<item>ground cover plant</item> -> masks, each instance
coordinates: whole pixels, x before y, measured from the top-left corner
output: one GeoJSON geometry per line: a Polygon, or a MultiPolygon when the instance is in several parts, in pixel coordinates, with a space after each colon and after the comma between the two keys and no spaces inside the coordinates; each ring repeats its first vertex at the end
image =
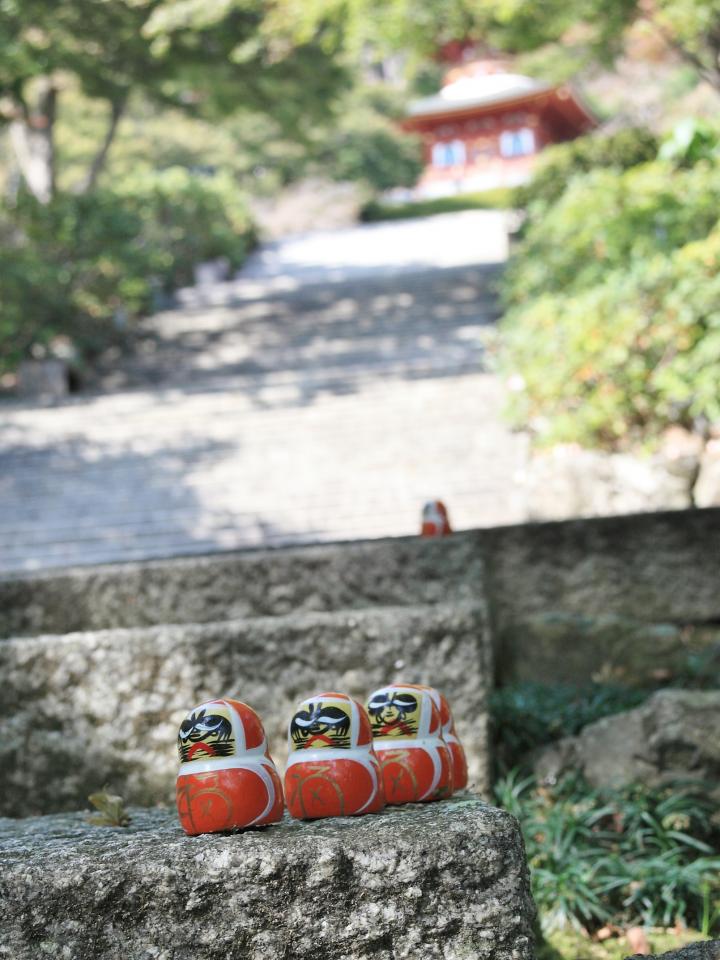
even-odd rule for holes
{"type": "Polygon", "coordinates": [[[494,757],[498,773],[505,774],[510,770],[523,765],[531,751],[563,737],[576,734],[586,725],[607,716],[631,709],[643,703],[652,691],[609,684],[592,683],[584,686],[558,685],[524,682],[495,689],[491,695],[491,716],[494,757]]]}
{"type": "Polygon", "coordinates": [[[516,205],[515,192],[512,188],[497,188],[492,190],[397,204],[376,200],[369,201],[361,210],[361,219],[366,222],[415,218],[474,209],[511,209],[516,205]]]}
{"type": "Polygon", "coordinates": [[[707,938],[720,930],[720,824],[714,804],[696,788],[679,782],[655,789],[637,785],[618,789],[595,790],[573,774],[552,786],[538,784],[533,778],[512,771],[498,781],[494,790],[497,802],[520,819],[525,838],[534,894],[544,932],[572,929],[591,935],[610,924],[622,930],[633,926],[694,928],[707,938]]]}

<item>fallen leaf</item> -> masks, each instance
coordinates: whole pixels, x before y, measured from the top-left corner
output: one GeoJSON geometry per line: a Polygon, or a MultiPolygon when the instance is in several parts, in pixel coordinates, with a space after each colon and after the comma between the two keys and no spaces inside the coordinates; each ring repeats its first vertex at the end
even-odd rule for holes
{"type": "Polygon", "coordinates": [[[645,932],[644,928],[640,927],[631,927],[626,930],[625,934],[629,948],[633,954],[647,956],[651,954],[651,948],[645,932]]]}

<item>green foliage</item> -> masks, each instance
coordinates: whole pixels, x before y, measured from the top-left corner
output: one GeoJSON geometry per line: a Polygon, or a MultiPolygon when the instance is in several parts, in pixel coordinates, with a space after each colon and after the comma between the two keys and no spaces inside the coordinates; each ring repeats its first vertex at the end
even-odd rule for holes
{"type": "Polygon", "coordinates": [[[555,204],[575,177],[597,168],[610,168],[618,172],[654,159],[658,151],[658,141],[654,134],[645,128],[629,128],[610,135],[589,134],[566,143],[547,148],[540,156],[531,181],[517,191],[518,206],[529,208],[531,217],[537,218],[555,204]]]}
{"type": "MultiPolygon", "coordinates": [[[[575,257],[549,247],[545,264],[534,253],[526,265],[528,290],[534,290],[535,299],[512,310],[506,322],[506,366],[522,376],[522,389],[514,394],[512,413],[518,422],[533,424],[542,441],[578,441],[590,445],[621,446],[655,440],[666,427],[675,423],[691,428],[698,419],[720,420],[720,229],[705,239],[680,246],[683,235],[701,234],[716,217],[710,190],[717,176],[707,179],[699,191],[693,178],[680,173],[666,182],[678,190],[665,204],[643,204],[643,194],[626,198],[630,209],[614,210],[610,202],[604,227],[597,220],[595,237],[580,220],[575,239],[575,257]],[[618,225],[638,223],[639,234],[617,232],[618,225]],[[553,292],[543,292],[545,270],[554,279],[553,292]]],[[[553,229],[548,230],[548,244],[552,243],[553,229]]]]}
{"type": "Polygon", "coordinates": [[[531,750],[563,737],[575,734],[588,724],[604,717],[636,707],[648,697],[648,691],[604,684],[593,683],[583,687],[525,682],[496,689],[491,695],[491,718],[495,759],[499,769],[506,771],[521,764],[531,750]]]}
{"type": "Polygon", "coordinates": [[[1,225],[5,253],[0,261],[0,369],[10,369],[36,346],[50,344],[58,336],[69,337],[85,357],[120,339],[126,322],[151,308],[155,292],[191,281],[193,263],[223,255],[237,267],[254,239],[252,227],[235,185],[221,178],[197,178],[182,170],[169,170],[161,175],[124,184],[120,191],[99,190],[89,195],[60,194],[45,206],[25,195],[13,211],[6,210],[1,225]]]}
{"type": "Polygon", "coordinates": [[[546,931],[570,927],[592,930],[610,921],[619,925],[667,926],[679,922],[698,927],[711,936],[718,923],[717,907],[720,894],[719,834],[712,801],[680,782],[657,790],[635,785],[615,790],[595,790],[573,775],[550,789],[510,772],[495,788],[497,802],[520,819],[524,832],[534,896],[546,931]]]}
{"type": "Polygon", "coordinates": [[[509,209],[515,206],[515,190],[511,188],[498,188],[482,192],[456,195],[428,200],[397,204],[393,204],[375,200],[368,202],[361,211],[361,220],[368,222],[414,218],[471,209],[509,209]]]}
{"type": "Polygon", "coordinates": [[[720,155],[720,135],[717,130],[704,121],[696,118],[688,117],[676,125],[672,132],[662,143],[659,153],[660,158],[674,161],[677,165],[688,166],[693,166],[701,160],[711,160],[720,155]]]}
{"type": "Polygon", "coordinates": [[[658,163],[635,167],[622,173],[601,169],[572,181],[558,202],[543,216],[533,220],[508,272],[506,288],[508,302],[514,305],[526,303],[544,294],[570,294],[588,290],[604,280],[610,271],[620,270],[624,273],[657,254],[666,256],[685,244],[706,237],[717,221],[717,198],[720,187],[720,165],[700,165],[692,170],[670,171],[665,163],[658,163]]]}

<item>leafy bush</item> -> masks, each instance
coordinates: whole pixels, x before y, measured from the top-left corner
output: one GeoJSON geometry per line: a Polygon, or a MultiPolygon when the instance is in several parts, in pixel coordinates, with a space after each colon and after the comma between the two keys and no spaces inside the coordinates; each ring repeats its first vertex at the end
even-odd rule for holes
{"type": "Polygon", "coordinates": [[[577,733],[586,725],[604,717],[636,707],[648,697],[648,691],[596,683],[581,687],[566,685],[548,685],[527,682],[510,685],[495,690],[491,695],[491,717],[495,758],[499,769],[505,771],[520,764],[529,752],[554,740],[577,733]]]}
{"type": "Polygon", "coordinates": [[[192,279],[192,266],[199,261],[225,255],[234,267],[240,264],[253,239],[252,226],[236,187],[221,178],[201,179],[181,170],[170,170],[156,176],[124,185],[117,191],[100,190],[84,196],[61,194],[45,207],[24,195],[15,209],[3,211],[0,232],[4,250],[0,265],[0,370],[9,369],[36,346],[50,344],[59,335],[70,338],[85,357],[120,339],[125,322],[149,310],[158,287],[169,290],[192,279]]]}
{"type": "MultiPolygon", "coordinates": [[[[619,266],[619,241],[612,257],[615,269],[585,290],[577,276],[564,292],[560,283],[553,292],[541,292],[534,301],[511,312],[506,321],[506,367],[522,377],[522,388],[513,395],[512,413],[517,422],[532,423],[544,441],[573,441],[614,446],[651,440],[671,423],[692,427],[699,417],[716,422],[720,417],[720,228],[703,240],[642,259],[627,241],[627,268],[619,266]]],[[[667,237],[703,230],[713,214],[689,195],[687,209],[694,212],[681,229],[668,218],[667,237]]],[[[569,260],[555,266],[557,274],[571,269],[569,260]]],[[[592,264],[583,268],[587,274],[598,268],[592,264]]]]}
{"type": "Polygon", "coordinates": [[[720,155],[720,133],[707,122],[697,118],[688,117],[676,125],[672,132],[662,143],[659,153],[659,158],[670,160],[680,166],[691,166],[703,160],[710,160],[720,155]]]}
{"type": "Polygon", "coordinates": [[[720,187],[720,165],[703,164],[691,170],[672,171],[667,164],[658,162],[637,167],[620,174],[610,170],[598,170],[572,182],[562,197],[544,217],[533,221],[508,270],[505,287],[507,303],[514,305],[527,303],[546,293],[567,296],[605,281],[612,270],[628,271],[635,263],[644,268],[646,259],[656,254],[668,254],[684,244],[706,237],[718,220],[717,198],[720,187]]]}
{"type": "Polygon", "coordinates": [[[542,154],[535,169],[531,182],[518,190],[518,206],[533,208],[533,215],[539,216],[553,205],[560,197],[574,178],[597,168],[610,168],[621,171],[654,159],[658,151],[658,141],[654,134],[645,128],[631,128],[609,135],[590,134],[546,149],[542,154]]]}
{"type": "Polygon", "coordinates": [[[566,778],[554,788],[540,787],[531,779],[511,773],[497,784],[495,792],[498,803],[519,818],[523,828],[535,899],[546,931],[566,927],[582,928],[591,931],[610,921],[618,925],[668,926],[679,922],[698,927],[708,937],[718,926],[717,904],[720,893],[720,866],[718,826],[712,802],[683,784],[673,784],[661,789],[634,786],[616,790],[594,790],[576,776],[566,778]]]}

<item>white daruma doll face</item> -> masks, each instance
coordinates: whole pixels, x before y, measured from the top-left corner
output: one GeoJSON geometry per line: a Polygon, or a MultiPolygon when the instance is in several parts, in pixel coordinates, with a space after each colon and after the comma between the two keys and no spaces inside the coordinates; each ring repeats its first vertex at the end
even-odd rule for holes
{"type": "Polygon", "coordinates": [[[386,800],[388,804],[429,801],[449,797],[452,791],[451,753],[442,738],[440,713],[428,688],[407,684],[396,684],[378,689],[370,696],[367,707],[372,729],[374,747],[382,768],[386,800]]]}
{"type": "Polygon", "coordinates": [[[302,819],[356,815],[376,812],[384,807],[383,783],[379,763],[374,751],[369,721],[361,705],[344,693],[322,693],[300,702],[290,721],[288,732],[289,757],[285,778],[285,788],[288,810],[292,816],[302,819]]]}
{"type": "Polygon", "coordinates": [[[176,785],[176,796],[179,819],[183,830],[190,835],[234,830],[276,822],[281,819],[284,807],[281,783],[268,749],[264,730],[258,714],[241,701],[225,698],[204,702],[189,712],[181,724],[178,736],[178,750],[181,763],[176,785]]]}

